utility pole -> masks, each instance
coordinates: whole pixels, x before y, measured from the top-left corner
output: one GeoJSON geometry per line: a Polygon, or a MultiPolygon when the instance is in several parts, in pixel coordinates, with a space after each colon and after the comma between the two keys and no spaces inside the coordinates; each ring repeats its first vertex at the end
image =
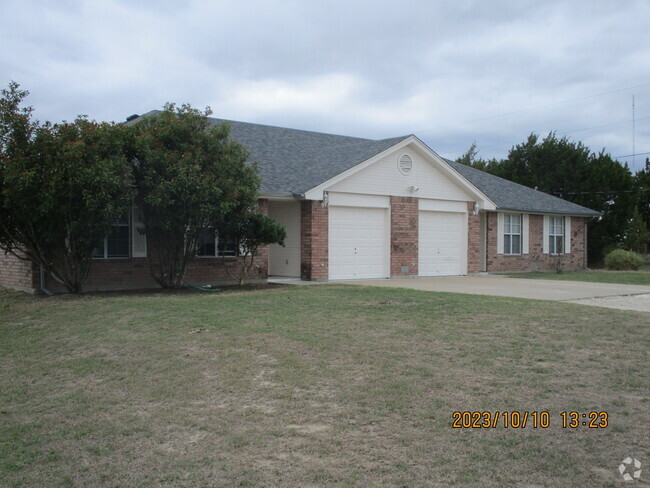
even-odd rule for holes
{"type": "Polygon", "coordinates": [[[632,146],[633,144],[632,153],[632,173],[635,174],[635,119],[635,98],[633,94],[632,97],[632,146]]]}

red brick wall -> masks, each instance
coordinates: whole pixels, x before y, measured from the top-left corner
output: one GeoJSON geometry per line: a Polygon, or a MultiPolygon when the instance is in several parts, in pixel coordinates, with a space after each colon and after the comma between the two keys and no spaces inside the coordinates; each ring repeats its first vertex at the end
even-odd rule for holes
{"type": "Polygon", "coordinates": [[[571,253],[561,255],[560,257],[543,254],[543,215],[529,215],[529,254],[521,255],[513,255],[497,254],[497,213],[490,211],[487,215],[487,272],[545,271],[556,270],[557,259],[561,259],[562,270],[577,270],[585,268],[585,232],[586,218],[571,217],[571,253]]]}
{"type": "Polygon", "coordinates": [[[468,238],[467,253],[467,257],[468,273],[477,273],[481,271],[481,263],[480,254],[481,250],[480,215],[473,215],[475,202],[467,202],[468,216],[468,230],[467,234],[468,238]]]}
{"type": "MultiPolygon", "coordinates": [[[[84,291],[117,290],[154,288],[160,287],[151,276],[147,258],[131,258],[129,259],[98,259],[93,261],[89,275],[84,287],[84,291]]],[[[198,285],[230,285],[235,283],[233,276],[238,276],[239,260],[234,257],[202,257],[191,260],[187,266],[185,277],[187,283],[198,285]]],[[[268,247],[261,248],[247,277],[245,282],[255,282],[266,281],[268,274],[268,247]]],[[[47,287],[54,291],[61,292],[66,290],[63,286],[48,276],[46,280],[47,287]]],[[[268,203],[266,199],[260,199],[258,202],[260,214],[268,214],[268,203]]]]}
{"type": "Polygon", "coordinates": [[[11,254],[6,254],[0,249],[0,286],[2,286],[32,293],[39,288],[40,282],[38,267],[34,266],[31,262],[22,260],[11,254]]]}
{"type": "MultiPolygon", "coordinates": [[[[98,259],[93,261],[88,279],[84,285],[84,292],[97,291],[159,288],[159,286],[151,276],[147,258],[131,258],[129,259],[98,259]]],[[[236,283],[230,273],[234,276],[238,275],[239,260],[233,257],[218,258],[203,257],[196,258],[189,262],[186,270],[185,279],[187,283],[198,285],[231,285],[236,283]]],[[[267,260],[261,253],[256,258],[253,266],[245,282],[254,282],[265,281],[267,277],[267,260]]],[[[64,292],[66,288],[48,276],[46,280],[46,286],[53,291],[64,292]]]]}
{"type": "Polygon", "coordinates": [[[390,276],[418,276],[418,228],[419,218],[418,199],[414,197],[400,197],[390,196],[391,208],[391,241],[390,276]],[[409,269],[404,272],[403,269],[409,269]]]}
{"type": "Polygon", "coordinates": [[[322,202],[306,200],[301,202],[301,278],[305,280],[318,281],[324,281],[328,279],[328,217],[329,215],[328,208],[322,206],[322,202]]]}

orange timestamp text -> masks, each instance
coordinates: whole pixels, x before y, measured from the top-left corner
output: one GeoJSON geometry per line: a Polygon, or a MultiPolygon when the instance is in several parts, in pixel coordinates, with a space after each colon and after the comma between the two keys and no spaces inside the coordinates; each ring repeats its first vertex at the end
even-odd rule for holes
{"type": "MultiPolygon", "coordinates": [[[[550,428],[552,421],[552,415],[547,411],[455,411],[452,415],[452,428],[459,428],[543,428],[550,428]]],[[[564,411],[559,414],[561,428],[572,429],[580,427],[595,428],[606,428],[609,424],[609,414],[604,411],[579,412],[573,411],[564,411]]]]}

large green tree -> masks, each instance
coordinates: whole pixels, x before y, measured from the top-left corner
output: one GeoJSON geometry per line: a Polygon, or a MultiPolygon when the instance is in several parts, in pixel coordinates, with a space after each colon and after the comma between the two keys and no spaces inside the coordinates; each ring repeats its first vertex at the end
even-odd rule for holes
{"type": "Polygon", "coordinates": [[[210,126],[210,110],[201,111],[186,105],[167,104],[162,112],[139,121],[133,126],[136,132],[134,149],[135,159],[134,169],[144,218],[144,225],[149,247],[148,257],[152,276],[164,288],[177,288],[182,286],[187,264],[196,254],[202,232],[207,228],[218,230],[225,228],[227,220],[256,207],[260,182],[255,165],[247,164],[248,154],[244,147],[229,139],[229,125],[210,126]]]}
{"type": "Polygon", "coordinates": [[[254,264],[256,255],[261,247],[271,244],[279,244],[284,246],[284,241],[286,237],[286,229],[274,220],[251,209],[247,212],[240,212],[236,215],[231,215],[223,229],[223,233],[235,242],[239,250],[238,258],[240,265],[235,276],[232,276],[241,286],[254,264]]]}
{"type": "Polygon", "coordinates": [[[113,221],[126,212],[134,192],[130,165],[123,151],[128,135],[128,129],[122,126],[104,123],[100,124],[80,117],[71,123],[52,124],[48,122],[41,124],[32,119],[32,107],[23,107],[23,100],[29,94],[12,81],[7,89],[2,90],[0,98],[0,249],[40,265],[71,292],[80,293],[91,266],[93,250],[109,232],[113,221]]]}
{"type": "Polygon", "coordinates": [[[645,167],[644,169],[640,171],[635,175],[636,183],[638,191],[637,196],[637,204],[640,213],[647,225],[650,229],[650,159],[646,158],[645,167]]]}
{"type": "Polygon", "coordinates": [[[624,238],[627,224],[632,213],[636,198],[634,178],[627,166],[620,164],[603,151],[595,153],[580,142],[574,142],[565,137],[559,138],[552,131],[542,140],[535,134],[531,134],[526,141],[510,149],[507,159],[486,161],[476,157],[476,150],[466,153],[458,161],[526,186],[560,197],[572,202],[604,213],[603,217],[590,222],[588,231],[590,261],[596,262],[601,260],[607,247],[621,243],[624,238]]]}

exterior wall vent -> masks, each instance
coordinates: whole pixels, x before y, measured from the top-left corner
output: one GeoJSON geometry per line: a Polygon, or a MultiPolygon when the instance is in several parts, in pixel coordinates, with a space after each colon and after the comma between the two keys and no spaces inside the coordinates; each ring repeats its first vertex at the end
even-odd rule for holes
{"type": "Polygon", "coordinates": [[[412,171],[413,163],[412,158],[408,154],[404,154],[399,157],[398,162],[398,168],[401,174],[408,175],[412,171]]]}

